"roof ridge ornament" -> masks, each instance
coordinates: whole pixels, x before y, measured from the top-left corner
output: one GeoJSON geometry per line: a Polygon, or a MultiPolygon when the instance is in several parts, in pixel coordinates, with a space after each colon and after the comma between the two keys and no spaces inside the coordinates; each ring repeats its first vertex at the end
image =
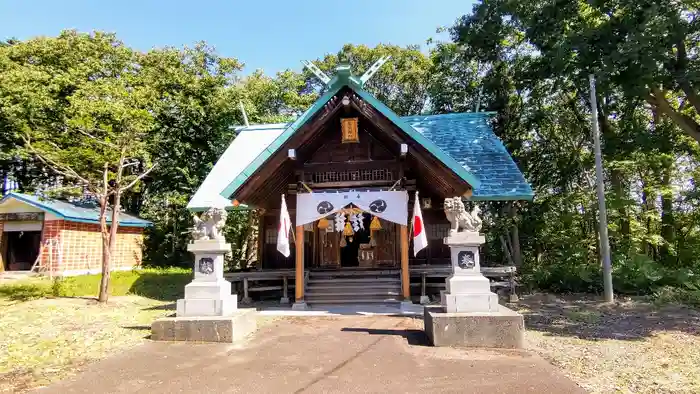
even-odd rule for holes
{"type": "Polygon", "coordinates": [[[302,64],[312,72],[324,85],[328,85],[331,79],[319,68],[313,63],[309,61],[303,60],[302,59],[302,64]]]}
{"type": "Polygon", "coordinates": [[[361,85],[363,85],[391,58],[391,55],[383,56],[374,63],[360,78],[361,85]]]}
{"type": "Polygon", "coordinates": [[[314,74],[323,84],[327,86],[338,81],[347,81],[348,77],[352,81],[362,86],[389,60],[391,59],[391,55],[387,55],[380,58],[358,79],[356,76],[352,75],[349,64],[345,62],[340,62],[336,68],[336,76],[332,79],[329,77],[317,66],[313,62],[302,60],[302,64],[314,74]]]}

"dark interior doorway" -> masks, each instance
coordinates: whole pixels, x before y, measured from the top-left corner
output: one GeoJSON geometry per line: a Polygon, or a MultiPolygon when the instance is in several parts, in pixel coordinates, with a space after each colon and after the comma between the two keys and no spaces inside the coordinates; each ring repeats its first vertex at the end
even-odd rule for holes
{"type": "Polygon", "coordinates": [[[3,260],[5,264],[5,270],[12,271],[27,271],[31,269],[37,258],[40,250],[41,238],[41,231],[13,231],[3,233],[3,243],[8,246],[5,248],[5,254],[3,260]]]}
{"type": "Polygon", "coordinates": [[[346,246],[341,248],[340,259],[341,267],[355,267],[359,266],[359,250],[360,244],[369,243],[370,241],[370,231],[369,227],[371,222],[371,216],[367,214],[363,214],[363,220],[364,228],[354,233],[353,236],[343,236],[346,242],[346,246]]]}

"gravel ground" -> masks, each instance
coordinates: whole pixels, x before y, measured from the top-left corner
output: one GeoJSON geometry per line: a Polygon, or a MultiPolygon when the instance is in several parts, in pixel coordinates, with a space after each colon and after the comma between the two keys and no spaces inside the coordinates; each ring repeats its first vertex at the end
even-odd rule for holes
{"type": "MultiPolygon", "coordinates": [[[[528,348],[542,355],[585,389],[595,393],[700,393],[700,311],[682,306],[656,306],[642,301],[629,299],[606,305],[587,295],[556,296],[536,293],[508,306],[526,315],[526,339],[528,348]]],[[[17,392],[54,382],[79,371],[85,364],[142,343],[150,332],[150,323],[156,318],[172,314],[172,304],[136,296],[112,297],[108,306],[99,305],[94,299],[82,298],[43,299],[25,302],[13,302],[0,298],[0,392],[17,392]]]]}
{"type": "Polygon", "coordinates": [[[680,306],[656,306],[640,300],[625,299],[612,304],[602,304],[589,295],[556,296],[544,294],[524,296],[520,302],[508,305],[525,315],[527,332],[526,339],[528,348],[537,352],[564,371],[571,378],[584,388],[594,393],[700,393],[700,310],[680,306]]]}

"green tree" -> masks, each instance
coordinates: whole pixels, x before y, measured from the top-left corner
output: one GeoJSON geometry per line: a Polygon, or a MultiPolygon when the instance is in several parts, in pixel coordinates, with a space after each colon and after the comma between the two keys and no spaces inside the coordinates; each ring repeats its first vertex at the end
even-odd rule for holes
{"type": "MultiPolygon", "coordinates": [[[[427,103],[428,93],[427,89],[431,63],[429,58],[421,52],[418,46],[408,46],[404,48],[397,46],[380,44],[373,48],[362,45],[345,44],[337,54],[328,54],[322,58],[317,59],[314,63],[329,76],[333,75],[338,64],[342,62],[350,63],[352,72],[356,75],[361,75],[383,56],[391,56],[391,60],[382,66],[379,70],[366,84],[365,88],[399,115],[409,115],[422,113],[427,103]]],[[[317,90],[321,89],[320,82],[309,70],[305,71],[307,85],[311,88],[317,90]]]]}
{"type": "Polygon", "coordinates": [[[244,105],[250,121],[254,123],[268,123],[285,122],[291,120],[295,115],[304,111],[315,101],[318,96],[316,92],[308,91],[306,81],[303,75],[290,70],[279,71],[274,78],[264,74],[262,70],[256,70],[253,74],[243,79],[241,88],[244,98],[244,105]]]}
{"type": "MultiPolygon", "coordinates": [[[[606,198],[609,211],[609,229],[613,250],[617,285],[625,292],[650,291],[651,282],[658,284],[660,278],[674,278],[674,273],[656,274],[682,266],[697,266],[697,259],[693,257],[696,226],[690,225],[690,212],[695,203],[695,170],[699,162],[698,146],[684,126],[648,98],[652,92],[649,76],[663,81],[658,84],[668,87],[664,96],[694,122],[697,114],[681,85],[660,77],[669,71],[669,52],[678,61],[678,41],[671,50],[662,43],[649,58],[656,58],[659,72],[645,75],[629,73],[636,67],[635,57],[646,56],[644,51],[637,51],[643,37],[667,34],[671,14],[684,14],[690,22],[694,17],[688,5],[677,4],[653,16],[627,3],[581,3],[541,1],[527,3],[498,0],[478,3],[471,14],[463,16],[450,30],[452,42],[438,44],[432,54],[434,75],[429,86],[435,112],[473,110],[477,105],[472,97],[476,94],[482,110],[497,111],[494,123],[496,133],[504,142],[535,189],[536,197],[534,203],[520,204],[520,215],[513,215],[507,204],[494,204],[490,212],[494,231],[506,235],[504,242],[492,236],[491,257],[500,259],[496,250],[516,233],[523,241],[524,274],[550,290],[598,290],[600,270],[597,260],[597,224],[594,186],[587,74],[595,71],[598,77],[598,112],[603,144],[606,198]],[[630,47],[617,48],[621,43],[609,37],[628,37],[630,47]],[[620,24],[622,20],[632,25],[631,16],[640,18],[633,30],[620,24]],[[610,20],[601,24],[597,17],[610,20]]],[[[686,48],[696,48],[698,39],[690,33],[684,37],[686,48]]]]}
{"type": "Polygon", "coordinates": [[[127,196],[129,208],[154,222],[154,227],[147,233],[145,258],[151,265],[180,265],[191,260],[186,248],[188,237],[188,228],[192,226],[191,214],[186,209],[187,203],[235,135],[231,125],[242,124],[243,120],[238,104],[244,98],[243,89],[236,85],[236,75],[243,66],[238,60],[221,56],[203,42],[192,47],[155,49],[139,56],[140,81],[154,92],[155,99],[150,103],[150,112],[153,118],[153,127],[148,140],[148,151],[152,157],[157,157],[159,165],[143,188],[127,196]]]}
{"type": "Polygon", "coordinates": [[[139,81],[136,53],[126,47],[111,34],[81,34],[67,30],[56,38],[39,38],[0,48],[0,95],[3,123],[24,142],[24,151],[61,176],[63,182],[89,190],[97,197],[100,207],[100,226],[102,234],[102,276],[98,298],[100,302],[107,302],[110,274],[110,260],[116,246],[121,194],[137,185],[155,166],[147,149],[147,136],[154,126],[149,104],[155,99],[153,91],[139,81]],[[106,223],[108,214],[112,223],[106,223]]]}
{"type": "Polygon", "coordinates": [[[597,1],[593,2],[541,0],[525,2],[510,0],[489,0],[475,6],[474,15],[480,17],[463,16],[460,29],[475,40],[497,44],[505,29],[516,27],[537,50],[539,68],[549,75],[567,74],[582,77],[589,73],[596,73],[599,79],[608,79],[630,97],[636,97],[645,101],[659,113],[669,117],[683,132],[700,142],[700,99],[698,91],[700,60],[695,50],[700,29],[697,4],[691,1],[630,1],[597,1]],[[475,26],[480,34],[473,35],[475,26]]]}

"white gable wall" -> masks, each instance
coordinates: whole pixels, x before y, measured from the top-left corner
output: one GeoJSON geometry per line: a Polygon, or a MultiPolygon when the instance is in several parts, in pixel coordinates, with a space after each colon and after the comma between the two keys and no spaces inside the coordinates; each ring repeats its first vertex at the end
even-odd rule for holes
{"type": "Polygon", "coordinates": [[[0,213],[23,213],[44,212],[40,209],[23,202],[13,198],[8,198],[4,203],[0,204],[0,213]]]}
{"type": "MultiPolygon", "coordinates": [[[[5,213],[35,213],[44,212],[44,221],[62,220],[63,219],[49,212],[44,211],[38,208],[14,198],[8,198],[4,203],[0,204],[0,214],[5,213]]],[[[9,222],[5,224],[6,231],[14,231],[12,230],[7,230],[7,226],[11,226],[9,222]]],[[[15,230],[18,231],[31,231],[29,230],[15,230]]]]}
{"type": "Polygon", "coordinates": [[[187,209],[218,208],[223,208],[231,206],[231,202],[220,195],[223,190],[285,130],[286,124],[276,124],[272,125],[251,126],[240,131],[238,135],[219,159],[195,194],[187,205],[187,209]]]}

